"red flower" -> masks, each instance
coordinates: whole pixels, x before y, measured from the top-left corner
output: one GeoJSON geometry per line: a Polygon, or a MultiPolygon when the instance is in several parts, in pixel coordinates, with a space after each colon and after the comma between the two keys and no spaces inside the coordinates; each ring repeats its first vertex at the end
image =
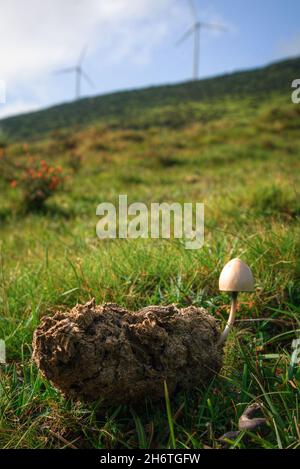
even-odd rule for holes
{"type": "Polygon", "coordinates": [[[60,181],[58,177],[57,176],[53,176],[51,179],[49,186],[50,191],[51,190],[55,190],[58,185],[59,185],[60,181]]]}

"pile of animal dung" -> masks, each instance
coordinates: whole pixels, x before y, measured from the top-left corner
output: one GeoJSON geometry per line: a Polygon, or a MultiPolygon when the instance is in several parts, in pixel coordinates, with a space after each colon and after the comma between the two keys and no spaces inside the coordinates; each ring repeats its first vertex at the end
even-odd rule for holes
{"type": "Polygon", "coordinates": [[[164,397],[164,380],[166,380],[170,395],[182,389],[187,390],[206,383],[221,369],[223,352],[222,347],[217,345],[220,333],[214,318],[203,309],[192,306],[180,310],[174,306],[150,306],[133,313],[115,304],[106,304],[98,307],[93,300],[84,305],[78,305],[68,312],[58,312],[52,316],[43,318],[34,335],[33,344],[33,358],[43,375],[66,396],[87,401],[102,400],[103,406],[128,403],[135,404],[147,396],[154,400],[164,397]]]}

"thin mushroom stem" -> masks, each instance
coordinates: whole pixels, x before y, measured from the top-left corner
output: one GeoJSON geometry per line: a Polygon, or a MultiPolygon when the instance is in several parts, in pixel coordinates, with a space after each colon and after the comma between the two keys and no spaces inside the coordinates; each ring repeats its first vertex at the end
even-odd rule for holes
{"type": "Polygon", "coordinates": [[[231,306],[229,318],[224,330],[221,335],[219,342],[219,344],[223,344],[226,340],[229,333],[234,323],[236,314],[237,306],[237,302],[238,292],[232,292],[231,295],[231,306]]]}

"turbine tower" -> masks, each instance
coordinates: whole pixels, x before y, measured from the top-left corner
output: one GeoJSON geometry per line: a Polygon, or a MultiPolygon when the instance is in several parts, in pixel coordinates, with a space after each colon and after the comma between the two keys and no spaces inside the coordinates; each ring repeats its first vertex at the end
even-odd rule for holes
{"type": "Polygon", "coordinates": [[[83,77],[90,85],[90,86],[94,86],[92,81],[85,71],[83,69],[82,64],[86,54],[87,49],[86,45],[82,50],[79,57],[77,64],[75,66],[62,69],[61,69],[54,73],[60,74],[69,73],[75,73],[75,100],[79,99],[81,95],[81,81],[83,77]]]}
{"type": "Polygon", "coordinates": [[[199,20],[198,14],[193,0],[189,0],[189,4],[194,22],[192,25],[179,40],[176,44],[177,46],[186,40],[190,36],[194,35],[193,63],[193,79],[197,81],[199,74],[199,67],[200,45],[200,35],[201,29],[210,29],[222,31],[227,31],[227,29],[222,25],[211,23],[204,22],[199,20]]]}

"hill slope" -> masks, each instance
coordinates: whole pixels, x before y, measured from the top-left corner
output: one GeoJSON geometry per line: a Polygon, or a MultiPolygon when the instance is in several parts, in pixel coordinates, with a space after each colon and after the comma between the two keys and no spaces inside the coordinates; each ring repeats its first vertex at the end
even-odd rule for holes
{"type": "MultiPolygon", "coordinates": [[[[97,121],[103,121],[117,127],[137,127],[144,128],[158,123],[162,125],[168,124],[168,116],[162,120],[162,111],[168,107],[172,107],[174,112],[174,105],[205,102],[222,100],[229,98],[259,100],[265,99],[272,94],[285,94],[288,98],[292,80],[300,74],[300,57],[272,64],[263,68],[248,71],[238,72],[213,78],[173,85],[160,86],[137,90],[120,92],[89,98],[85,98],[78,101],[59,105],[43,110],[4,119],[0,121],[1,128],[9,139],[34,139],[57,129],[65,129],[76,126],[81,127],[97,121]],[[158,114],[155,110],[159,110],[158,114]]],[[[188,108],[187,112],[193,119],[194,113],[188,108]]],[[[172,125],[174,125],[174,116],[172,116],[172,125]]]]}
{"type": "MultiPolygon", "coordinates": [[[[5,120],[12,139],[0,153],[0,339],[5,338],[7,365],[0,367],[0,448],[82,448],[109,449],[170,448],[171,442],[165,402],[140,401],[136,409],[124,406],[101,408],[101,401],[87,405],[64,398],[38,372],[32,361],[32,335],[42,316],[64,311],[95,298],[97,304],[117,303],[133,312],[150,305],[202,306],[215,318],[223,330],[228,320],[231,296],[219,292],[218,276],[229,258],[240,257],[253,269],[256,291],[240,294],[236,323],[228,338],[222,372],[207,386],[200,386],[189,393],[181,393],[169,403],[174,414],[174,449],[221,448],[220,435],[237,429],[241,412],[255,401],[261,404],[269,427],[253,432],[242,432],[237,439],[227,443],[230,449],[258,449],[299,448],[299,409],[300,367],[291,367],[292,342],[299,332],[300,302],[300,106],[291,103],[291,80],[298,75],[299,61],[287,61],[264,69],[192,83],[116,94],[91,99],[5,120]],[[188,250],[181,239],[98,239],[96,207],[102,202],[112,203],[118,211],[118,194],[128,194],[128,204],[141,201],[151,210],[152,202],[205,203],[205,239],[202,249],[188,250]],[[29,209],[27,201],[56,185],[59,166],[65,180],[39,210],[29,209]],[[57,130],[45,138],[45,131],[65,125],[66,130],[57,130]],[[16,141],[24,135],[35,137],[37,141],[16,141]],[[77,131],[75,124],[87,125],[77,131]]],[[[150,363],[143,347],[137,343],[136,353],[150,363]]],[[[182,346],[179,350],[184,361],[188,351],[182,346]]],[[[109,353],[110,343],[108,339],[103,353],[109,353]]],[[[184,363],[180,358],[177,369],[181,372],[184,363]]],[[[160,325],[153,322],[153,330],[161,330],[160,325]]],[[[156,379],[163,378],[158,365],[156,379]]],[[[75,345],[79,360],[81,350],[75,345]]]]}

